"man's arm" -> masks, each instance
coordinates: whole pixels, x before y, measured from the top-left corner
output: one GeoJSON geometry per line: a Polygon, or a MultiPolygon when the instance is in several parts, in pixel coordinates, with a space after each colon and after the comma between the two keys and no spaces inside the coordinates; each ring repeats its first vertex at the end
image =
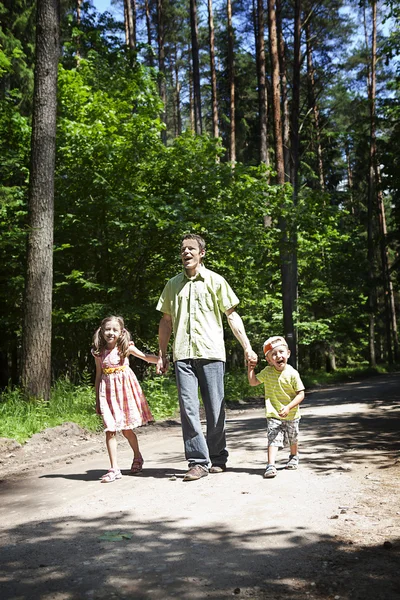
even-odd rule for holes
{"type": "Polygon", "coordinates": [[[167,349],[168,345],[172,332],[172,319],[171,315],[164,313],[162,317],[159,324],[159,355],[157,364],[156,369],[156,374],[163,374],[167,372],[169,365],[167,354],[167,349]]]}
{"type": "Polygon", "coordinates": [[[225,312],[227,317],[229,325],[234,335],[238,340],[243,348],[245,353],[245,357],[247,362],[251,362],[254,367],[258,360],[257,354],[253,350],[246,334],[243,322],[240,316],[236,311],[234,307],[225,312]]]}

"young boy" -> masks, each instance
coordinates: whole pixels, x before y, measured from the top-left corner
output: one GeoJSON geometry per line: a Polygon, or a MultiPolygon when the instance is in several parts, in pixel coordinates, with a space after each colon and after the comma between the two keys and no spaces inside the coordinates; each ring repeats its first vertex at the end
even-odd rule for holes
{"type": "Polygon", "coordinates": [[[269,365],[256,375],[254,369],[254,363],[248,362],[248,378],[250,386],[256,386],[264,382],[265,393],[268,442],[268,463],[263,478],[274,478],[277,474],[275,463],[278,449],[290,445],[290,452],[289,459],[286,465],[286,469],[297,469],[299,463],[298,450],[298,438],[300,414],[299,405],[305,397],[304,386],[297,371],[287,363],[290,353],[286,340],[278,335],[269,338],[264,342],[263,349],[266,359],[269,365]]]}

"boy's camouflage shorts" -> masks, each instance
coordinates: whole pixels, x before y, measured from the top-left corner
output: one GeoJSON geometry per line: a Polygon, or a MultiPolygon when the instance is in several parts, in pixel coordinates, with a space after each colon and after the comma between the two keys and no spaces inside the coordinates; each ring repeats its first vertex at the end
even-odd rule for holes
{"type": "Polygon", "coordinates": [[[267,424],[268,446],[276,446],[281,449],[291,445],[297,443],[299,431],[299,423],[300,419],[298,419],[287,421],[271,418],[267,418],[267,424]]]}

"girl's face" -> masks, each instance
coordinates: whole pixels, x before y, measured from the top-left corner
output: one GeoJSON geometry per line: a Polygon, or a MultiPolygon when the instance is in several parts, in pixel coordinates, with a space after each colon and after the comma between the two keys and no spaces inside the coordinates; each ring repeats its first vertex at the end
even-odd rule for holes
{"type": "Polygon", "coordinates": [[[117,320],[111,319],[105,323],[103,334],[105,340],[108,348],[114,348],[117,342],[117,341],[121,334],[121,328],[119,323],[117,320]]]}

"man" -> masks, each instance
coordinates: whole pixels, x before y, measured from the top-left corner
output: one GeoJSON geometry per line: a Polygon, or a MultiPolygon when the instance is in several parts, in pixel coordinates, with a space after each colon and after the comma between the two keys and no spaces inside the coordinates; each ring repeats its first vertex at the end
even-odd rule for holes
{"type": "Polygon", "coordinates": [[[184,271],[168,281],[156,306],[163,314],[159,326],[159,359],[157,365],[157,373],[164,373],[168,370],[167,348],[172,332],[174,333],[173,356],[178,390],[185,454],[190,467],[183,481],[197,480],[211,473],[225,472],[228,453],[226,446],[224,392],[224,375],[226,358],[221,315],[226,314],[231,329],[245,351],[246,360],[256,364],[257,358],[246,335],[242,320],[235,309],[240,301],[223,277],[204,267],[205,243],[203,238],[195,234],[187,234],[181,242],[181,255],[184,271]],[[205,410],[207,423],[207,434],[205,439],[200,422],[198,391],[199,386],[205,410]]]}

